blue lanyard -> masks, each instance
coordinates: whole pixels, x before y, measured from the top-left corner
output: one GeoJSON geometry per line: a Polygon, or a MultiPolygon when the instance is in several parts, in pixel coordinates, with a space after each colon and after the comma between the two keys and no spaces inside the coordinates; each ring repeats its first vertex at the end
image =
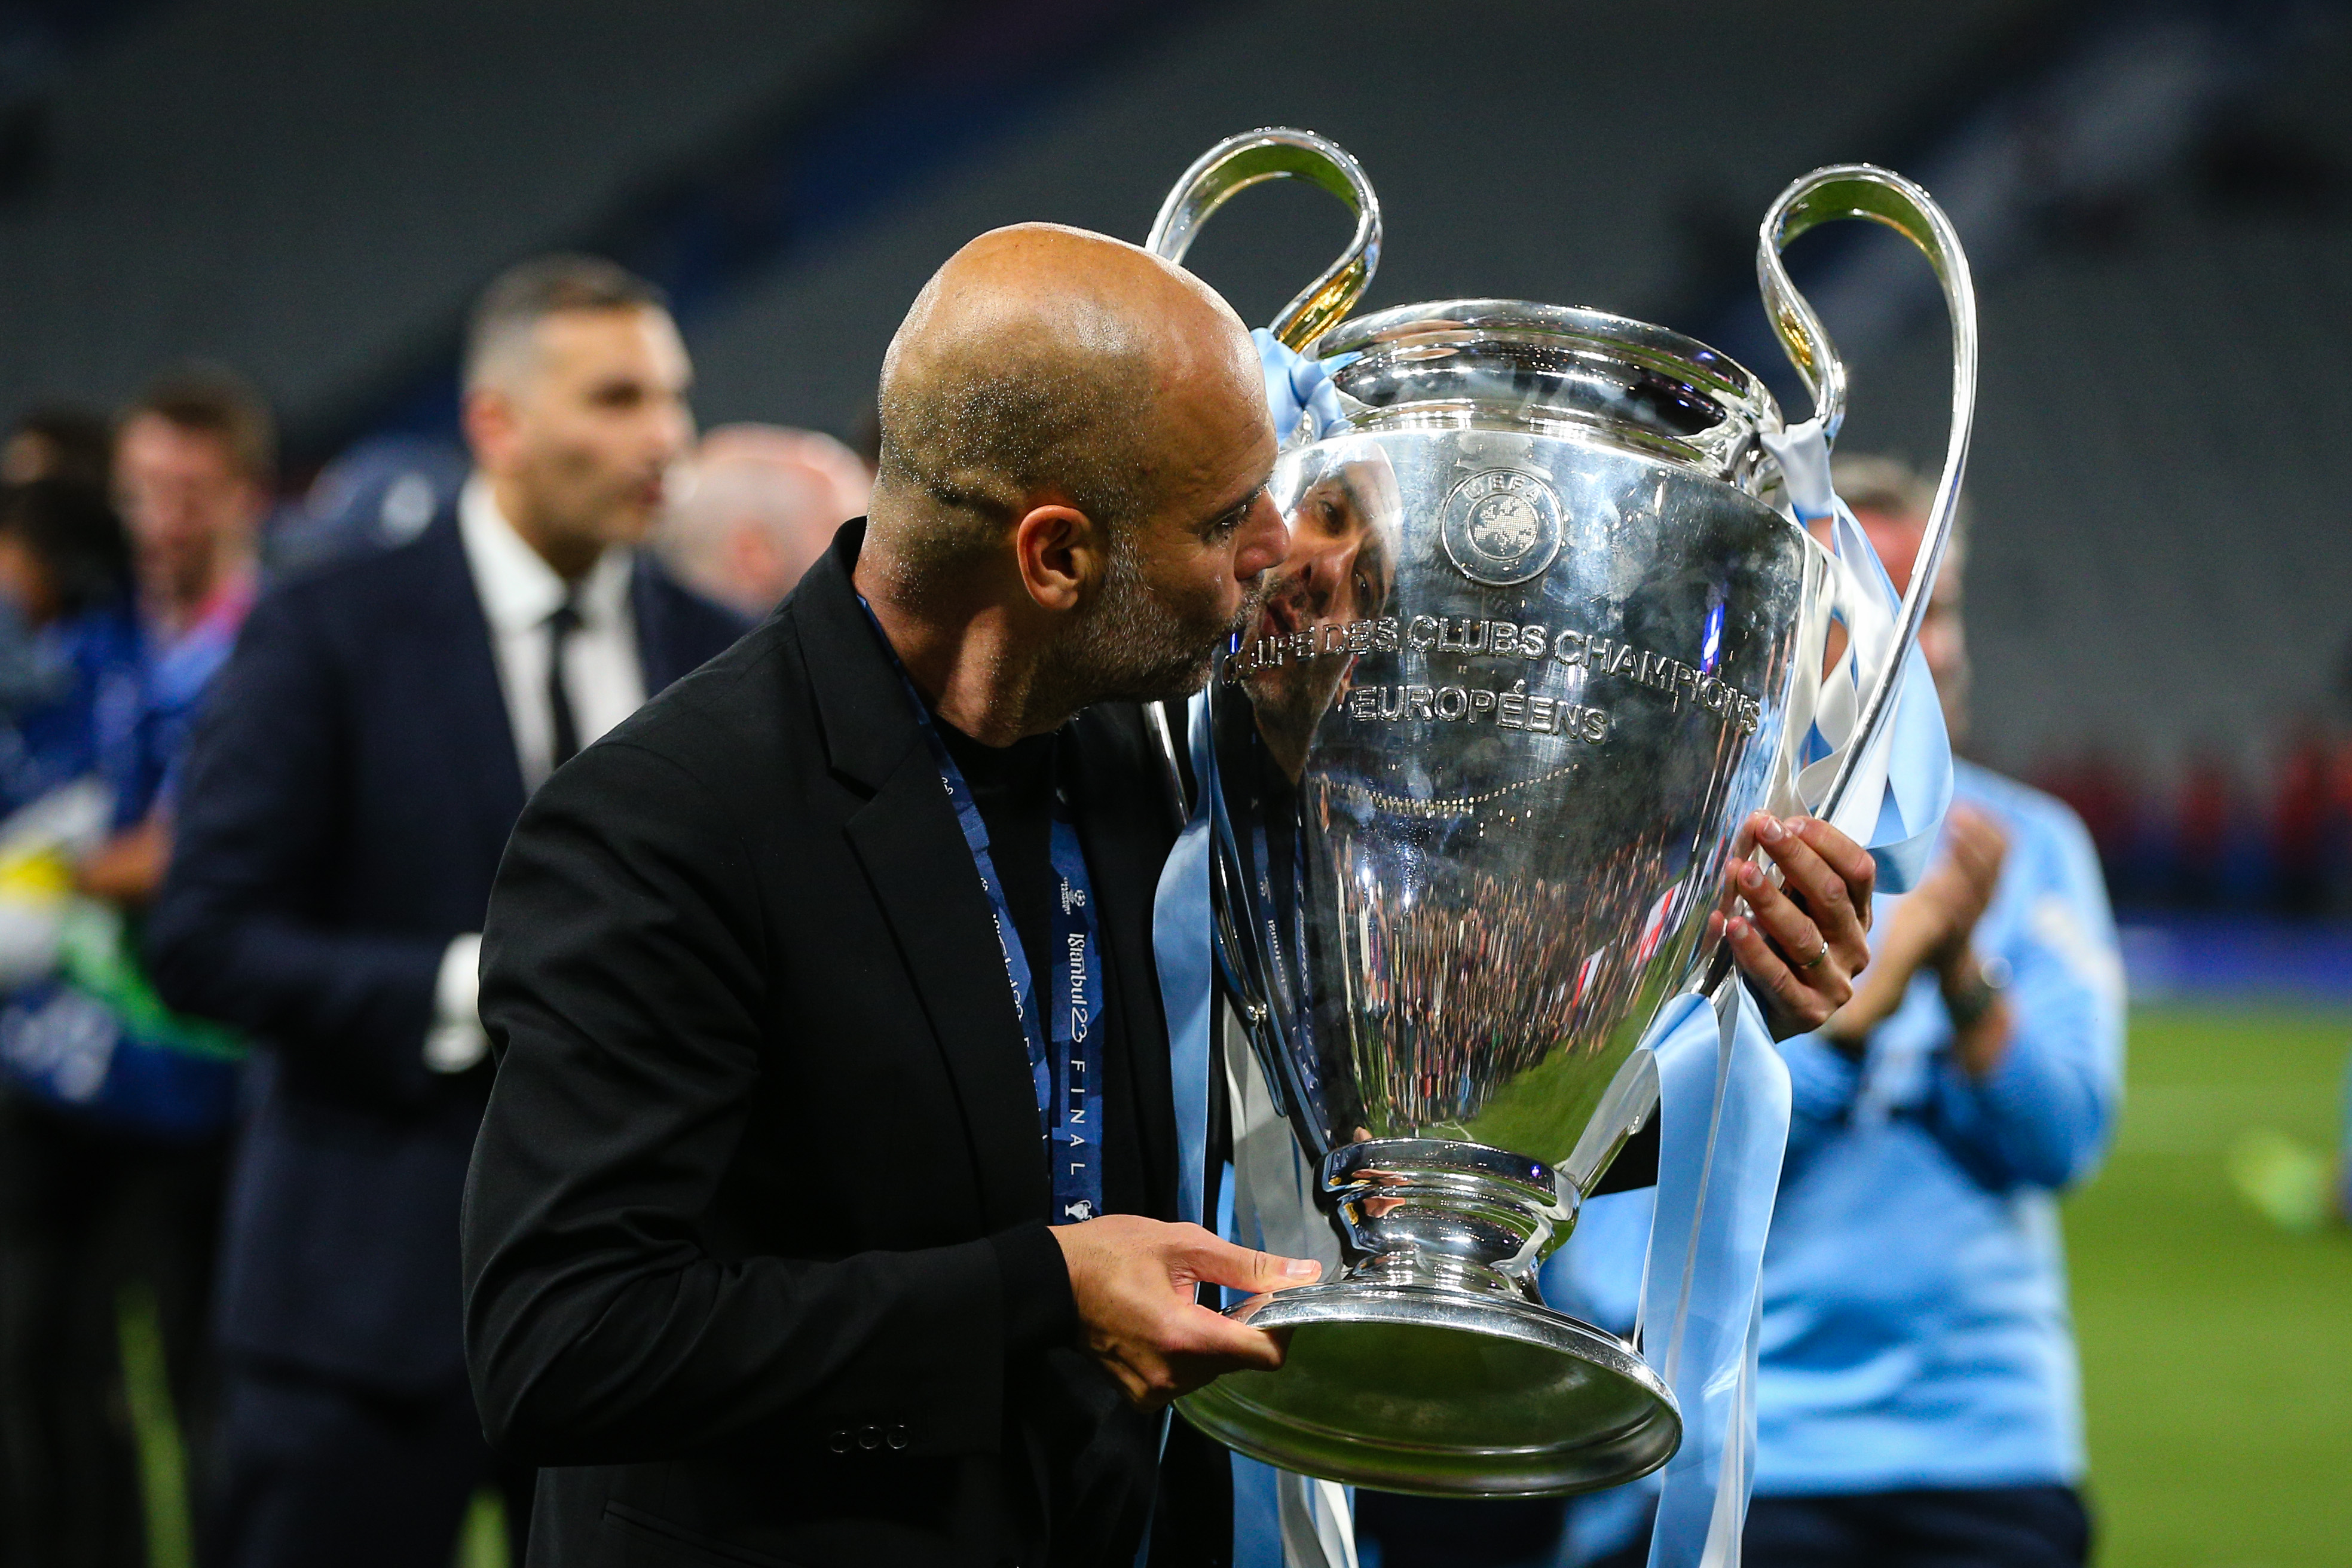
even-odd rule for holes
{"type": "MultiPolygon", "coordinates": [[[[1083,1221],[1103,1212],[1102,1138],[1102,1071],[1095,1028],[1103,1018],[1103,965],[1094,897],[1083,850],[1055,769],[1049,855],[1057,883],[1052,923],[1054,961],[1049,967],[1050,993],[1041,998],[992,856],[986,826],[966,780],[937,732],[927,706],[901,667],[898,673],[983,887],[1024,1035],[1035,1100],[1051,1165],[1054,1224],[1083,1221]]],[[[874,628],[889,652],[877,621],[874,628]]]]}

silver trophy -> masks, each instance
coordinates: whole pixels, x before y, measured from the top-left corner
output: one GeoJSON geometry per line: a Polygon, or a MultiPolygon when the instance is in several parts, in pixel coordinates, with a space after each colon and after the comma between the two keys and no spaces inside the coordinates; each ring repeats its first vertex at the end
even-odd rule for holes
{"type": "MultiPolygon", "coordinates": [[[[1267,576],[1255,624],[1223,659],[1210,688],[1208,767],[1220,964],[1265,1080],[1318,1175],[1350,1262],[1337,1279],[1248,1301],[1231,1315],[1290,1335],[1282,1371],[1228,1375],[1180,1402],[1187,1419],[1241,1452],[1305,1474],[1413,1493],[1490,1496],[1562,1493],[1617,1485],[1664,1464],[1682,1437],[1676,1401],[1632,1345],[1544,1305],[1535,1273],[1655,1095],[1635,1049],[1664,1001],[1725,979],[1728,955],[1704,939],[1752,809],[1790,810],[1833,622],[1853,622],[1851,572],[1772,503],[1783,481],[1762,440],[1784,425],[1766,386],[1725,355],[1670,330],[1597,311],[1496,299],[1449,299],[1344,320],[1377,264],[1377,201],[1352,157],[1311,133],[1268,129],[1229,140],[1200,159],[1168,197],[1148,245],[1181,261],[1200,223],[1239,189],[1272,177],[1307,177],[1349,203],[1360,221],[1349,250],[1284,311],[1275,334],[1334,365],[1345,423],[1282,454],[1271,486],[1292,530],[1289,558],[1267,576]]],[[[1853,730],[1865,737],[1888,716],[1891,677],[1923,612],[1950,526],[1974,399],[1975,326],[1966,262],[1948,219],[1918,187],[1882,169],[1823,168],[1790,186],[1764,218],[1759,271],[1775,326],[1833,437],[1846,391],[1835,350],[1780,264],[1783,245],[1826,219],[1874,218],[1915,241],[1941,277],[1955,329],[1954,430],[1935,518],[1853,730]]]]}

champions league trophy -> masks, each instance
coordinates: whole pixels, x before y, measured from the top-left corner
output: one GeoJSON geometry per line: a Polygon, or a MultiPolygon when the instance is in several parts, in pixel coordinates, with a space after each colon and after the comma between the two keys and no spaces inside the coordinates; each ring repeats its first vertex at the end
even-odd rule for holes
{"type": "Polygon", "coordinates": [[[1728,983],[1729,953],[1706,934],[1751,810],[1827,811],[1882,724],[1948,537],[1973,402],[1975,330],[1967,265],[1948,219],[1918,186],[1867,165],[1824,168],[1791,184],[1764,218],[1759,272],[1774,324],[1832,437],[1844,406],[1845,373],[1823,329],[1780,265],[1780,246],[1827,219],[1869,217],[1914,240],[1941,277],[1955,332],[1954,434],[1937,512],[1899,613],[1864,614],[1847,566],[1779,509],[1780,410],[1753,373],[1676,332],[1592,310],[1485,298],[1406,306],[1343,323],[1378,260],[1378,204],[1355,160],[1319,136],[1274,129],[1228,140],[1188,170],[1161,209],[1149,247],[1181,261],[1201,222],[1239,189],[1277,176],[1310,178],[1355,209],[1350,249],[1283,312],[1274,334],[1330,367],[1346,419],[1278,458],[1271,487],[1293,534],[1288,559],[1267,574],[1256,622],[1212,677],[1206,771],[1220,964],[1264,1074],[1334,1207],[1351,1263],[1338,1279],[1249,1300],[1231,1315],[1290,1335],[1282,1370],[1228,1374],[1179,1403],[1189,1420],[1240,1452],[1307,1475],[1431,1495],[1549,1495],[1618,1485],[1665,1464],[1683,1436],[1675,1398],[1632,1345],[1542,1304],[1535,1270],[1573,1227],[1580,1202],[1655,1101],[1637,1048],[1663,1004],[1681,992],[1728,983]],[[1880,640],[1875,675],[1838,716],[1818,711],[1832,621],[1880,640]],[[1852,739],[1829,791],[1798,787],[1817,718],[1852,739]]]}

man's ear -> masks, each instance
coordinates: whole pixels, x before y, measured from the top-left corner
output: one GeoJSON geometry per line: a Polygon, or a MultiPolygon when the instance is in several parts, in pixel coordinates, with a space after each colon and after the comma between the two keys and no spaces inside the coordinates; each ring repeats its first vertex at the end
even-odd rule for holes
{"type": "Polygon", "coordinates": [[[481,385],[467,390],[460,405],[461,427],[469,450],[479,466],[495,471],[506,466],[504,459],[513,447],[516,423],[514,410],[507,393],[494,386],[481,385]]]}
{"type": "Polygon", "coordinates": [[[1109,555],[1107,530],[1079,509],[1058,503],[1030,507],[1016,522],[1013,538],[1017,567],[1029,595],[1041,608],[1057,612],[1073,611],[1082,604],[1108,572],[1109,555]]]}

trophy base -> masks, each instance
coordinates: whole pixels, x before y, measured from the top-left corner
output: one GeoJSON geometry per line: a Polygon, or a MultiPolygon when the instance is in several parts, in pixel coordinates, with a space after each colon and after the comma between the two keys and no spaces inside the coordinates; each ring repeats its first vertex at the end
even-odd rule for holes
{"type": "Polygon", "coordinates": [[[1231,1373],[1177,1402],[1190,1423],[1238,1452],[1297,1473],[1391,1491],[1444,1497],[1493,1498],[1571,1494],[1620,1485],[1665,1464],[1681,1442],[1681,1417],[1671,1392],[1629,1346],[1612,1334],[1519,1298],[1444,1284],[1375,1283],[1353,1278],[1255,1297],[1227,1314],[1254,1326],[1289,1332],[1286,1365],[1276,1373],[1231,1373]]]}

